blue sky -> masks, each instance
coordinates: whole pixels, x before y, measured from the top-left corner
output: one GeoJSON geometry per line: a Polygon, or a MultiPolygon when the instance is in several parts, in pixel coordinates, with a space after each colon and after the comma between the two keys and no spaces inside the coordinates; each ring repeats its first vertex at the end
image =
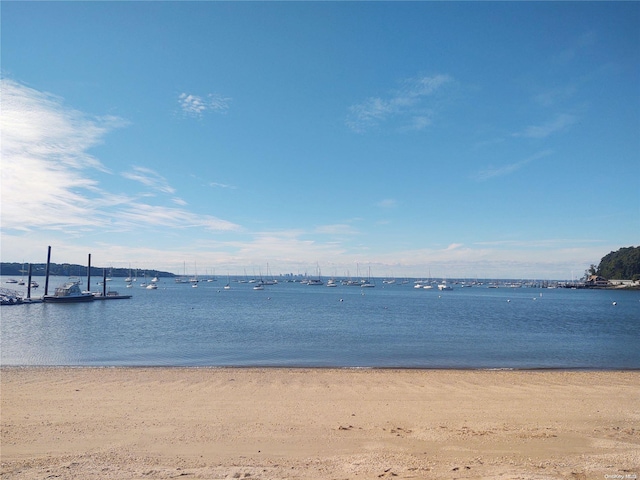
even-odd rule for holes
{"type": "Polygon", "coordinates": [[[612,250],[640,243],[640,3],[632,2],[37,2],[2,2],[2,261],[43,262],[50,244],[55,262],[85,263],[89,252],[95,264],[182,272],[183,267],[221,274],[269,269],[276,274],[314,272],[318,264],[325,275],[343,275],[371,268],[372,275],[513,278],[569,278],[582,275],[587,267],[612,250]]]}

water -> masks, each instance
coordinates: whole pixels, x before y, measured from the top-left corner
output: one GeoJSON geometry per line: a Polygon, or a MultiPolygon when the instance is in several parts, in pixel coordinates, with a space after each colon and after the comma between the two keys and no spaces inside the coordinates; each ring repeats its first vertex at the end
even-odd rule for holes
{"type": "MultiPolygon", "coordinates": [[[[378,285],[374,288],[309,286],[289,282],[254,291],[251,284],[231,283],[231,290],[223,290],[224,282],[201,283],[197,288],[163,279],[156,291],[137,287],[127,289],[122,279],[114,279],[108,287],[134,296],[130,299],[63,305],[46,303],[0,307],[1,365],[144,366],[300,366],[337,367],[640,369],[640,291],[619,291],[518,288],[456,288],[452,291],[417,290],[411,285],[378,285]]],[[[50,290],[61,282],[65,279],[51,279],[50,290]]],[[[35,296],[43,293],[44,279],[36,279],[41,285],[35,296]]]]}

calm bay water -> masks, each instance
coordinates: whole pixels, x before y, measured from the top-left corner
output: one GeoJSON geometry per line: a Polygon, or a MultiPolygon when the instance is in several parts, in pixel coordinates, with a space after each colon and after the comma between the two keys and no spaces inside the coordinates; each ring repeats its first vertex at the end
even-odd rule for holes
{"type": "MultiPolygon", "coordinates": [[[[108,287],[134,296],[130,299],[63,305],[46,303],[0,307],[0,358],[2,365],[136,366],[293,366],[446,368],[547,368],[640,369],[640,291],[622,291],[516,288],[456,288],[452,291],[418,290],[409,285],[378,285],[374,288],[310,286],[285,282],[256,292],[250,284],[231,283],[231,290],[223,290],[224,282],[200,283],[198,288],[163,279],[156,291],[136,286],[127,290],[122,279],[114,279],[108,287]]],[[[50,291],[65,280],[56,277],[50,280],[50,291]]],[[[44,279],[36,278],[41,286],[32,297],[43,295],[44,279]]]]}

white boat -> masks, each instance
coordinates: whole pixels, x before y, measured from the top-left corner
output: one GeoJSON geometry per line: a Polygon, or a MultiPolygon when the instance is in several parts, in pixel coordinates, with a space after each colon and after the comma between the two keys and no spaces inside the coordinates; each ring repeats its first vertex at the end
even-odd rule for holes
{"type": "Polygon", "coordinates": [[[367,279],[362,281],[360,286],[362,287],[360,288],[371,288],[375,287],[375,283],[371,281],[371,271],[370,266],[368,272],[368,277],[367,279]]]}
{"type": "Polygon", "coordinates": [[[158,288],[156,284],[155,283],[151,283],[146,286],[146,289],[156,289],[158,288]]]}
{"type": "Polygon", "coordinates": [[[129,272],[128,277],[125,278],[125,282],[127,283],[131,283],[133,280],[131,273],[131,267],[129,267],[129,272]]]}
{"type": "Polygon", "coordinates": [[[95,300],[93,294],[89,292],[83,292],[78,284],[73,282],[68,282],[63,285],[55,289],[55,293],[52,295],[47,295],[43,296],[43,302],[60,303],[70,303],[87,302],[95,300]]]}
{"type": "Polygon", "coordinates": [[[445,282],[447,281],[442,281],[444,282],[438,285],[438,289],[441,291],[447,291],[452,290],[454,289],[445,282]]]}

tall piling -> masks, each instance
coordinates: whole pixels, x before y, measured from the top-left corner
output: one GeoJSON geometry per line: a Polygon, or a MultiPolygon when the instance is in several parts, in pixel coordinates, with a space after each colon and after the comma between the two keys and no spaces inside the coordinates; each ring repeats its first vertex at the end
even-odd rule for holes
{"type": "Polygon", "coordinates": [[[48,250],[46,267],[45,274],[45,285],[44,296],[48,295],[49,275],[50,264],[51,252],[51,246],[48,246],[48,250]]]}
{"type": "Polygon", "coordinates": [[[88,260],[87,279],[87,291],[90,292],[91,290],[91,255],[89,252],[88,256],[88,260]]]}
{"type": "Polygon", "coordinates": [[[32,265],[33,264],[29,263],[28,271],[28,275],[27,294],[27,299],[30,299],[31,297],[31,293],[32,273],[32,265]]]}
{"type": "Polygon", "coordinates": [[[102,283],[103,289],[103,293],[102,291],[103,297],[106,297],[106,289],[107,291],[106,283],[107,285],[106,276],[106,269],[103,269],[103,285],[102,283]]]}

